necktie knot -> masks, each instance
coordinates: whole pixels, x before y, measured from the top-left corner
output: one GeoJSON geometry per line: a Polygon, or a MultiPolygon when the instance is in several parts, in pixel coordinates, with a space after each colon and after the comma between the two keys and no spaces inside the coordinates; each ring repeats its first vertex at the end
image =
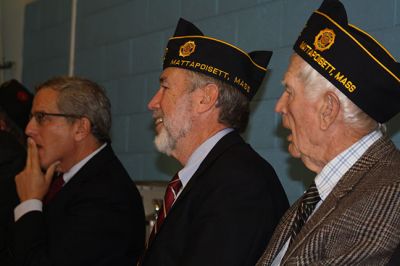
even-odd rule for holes
{"type": "Polygon", "coordinates": [[[159,213],[157,221],[162,220],[161,223],[162,223],[176,199],[180,189],[182,186],[182,184],[177,173],[175,175],[168,185],[165,193],[163,206],[162,210],[163,211],[159,213]]]}
{"type": "Polygon", "coordinates": [[[58,173],[58,174],[54,176],[48,191],[43,201],[46,204],[48,204],[61,189],[63,186],[65,182],[64,183],[63,175],[62,173],[58,173]]]}
{"type": "Polygon", "coordinates": [[[148,245],[149,246],[165,219],[172,206],[175,201],[180,190],[182,186],[182,184],[177,173],[168,184],[165,194],[164,199],[163,205],[158,214],[157,220],[153,228],[149,238],[148,245]]]}
{"type": "Polygon", "coordinates": [[[179,191],[182,186],[182,184],[180,180],[178,175],[176,174],[173,178],[169,183],[167,187],[166,193],[164,199],[164,205],[166,206],[168,210],[167,212],[168,212],[176,198],[179,191]]]}
{"type": "Polygon", "coordinates": [[[306,205],[316,205],[316,203],[318,203],[321,198],[320,198],[318,190],[314,182],[313,182],[304,194],[302,199],[302,203],[306,205]]]}
{"type": "Polygon", "coordinates": [[[292,228],[291,237],[290,243],[292,243],[294,239],[308,219],[314,210],[317,204],[321,199],[319,195],[318,190],[314,182],[313,182],[307,190],[302,197],[301,201],[298,208],[296,212],[296,216],[295,216],[292,228]]]}

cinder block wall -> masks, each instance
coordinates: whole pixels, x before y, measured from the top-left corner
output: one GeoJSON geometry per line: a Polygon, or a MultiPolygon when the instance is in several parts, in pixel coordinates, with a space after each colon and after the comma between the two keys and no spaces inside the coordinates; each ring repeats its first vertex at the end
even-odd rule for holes
{"type": "MultiPolygon", "coordinates": [[[[280,125],[280,117],[273,112],[275,103],[282,91],[281,80],[292,51],[291,47],[312,11],[320,6],[321,0],[136,0],[78,0],[75,69],[75,74],[97,81],[105,87],[112,103],[113,120],[112,137],[115,150],[134,180],[167,180],[180,166],[172,159],[158,153],[153,146],[153,132],[151,115],[147,108],[147,103],[158,88],[158,79],[161,69],[161,60],[168,38],[172,34],[179,16],[194,22],[206,34],[232,43],[247,51],[265,49],[274,51],[267,78],[252,104],[252,113],[249,127],[244,136],[248,142],[274,166],[291,201],[295,200],[304,190],[304,185],[308,183],[314,174],[305,169],[299,160],[291,159],[287,152],[286,132],[280,125]]],[[[54,75],[67,75],[70,34],[71,8],[71,0],[37,0],[27,6],[25,17],[25,30],[23,82],[32,87],[54,75]]],[[[343,0],[348,12],[349,21],[372,34],[400,60],[400,0],[343,0]]],[[[389,125],[389,133],[398,145],[400,144],[400,116],[389,125]]]]}

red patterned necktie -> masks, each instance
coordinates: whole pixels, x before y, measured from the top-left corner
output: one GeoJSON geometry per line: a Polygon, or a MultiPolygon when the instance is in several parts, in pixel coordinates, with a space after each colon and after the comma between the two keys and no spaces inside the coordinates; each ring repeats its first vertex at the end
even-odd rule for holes
{"type": "Polygon", "coordinates": [[[157,220],[153,227],[152,231],[149,238],[148,245],[149,247],[151,243],[155,235],[156,235],[160,228],[173,204],[176,199],[179,192],[182,186],[182,184],[177,173],[175,175],[168,185],[165,192],[164,201],[163,205],[158,214],[157,220]]]}
{"type": "Polygon", "coordinates": [[[65,182],[64,181],[62,172],[54,177],[52,181],[49,189],[43,201],[44,204],[48,204],[61,189],[63,186],[65,182]]]}

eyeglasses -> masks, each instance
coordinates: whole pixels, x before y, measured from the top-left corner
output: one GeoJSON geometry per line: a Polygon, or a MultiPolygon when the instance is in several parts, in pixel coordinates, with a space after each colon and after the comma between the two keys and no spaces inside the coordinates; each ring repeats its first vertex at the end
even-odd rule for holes
{"type": "Polygon", "coordinates": [[[45,121],[47,115],[48,116],[64,117],[71,118],[79,118],[82,116],[71,114],[54,113],[38,112],[33,112],[35,113],[31,113],[29,117],[29,121],[34,117],[37,123],[40,125],[45,121]]]}

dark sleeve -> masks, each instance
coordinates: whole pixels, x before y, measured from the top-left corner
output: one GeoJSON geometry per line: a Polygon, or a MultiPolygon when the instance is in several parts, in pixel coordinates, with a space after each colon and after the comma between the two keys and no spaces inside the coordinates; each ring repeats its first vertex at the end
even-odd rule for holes
{"type": "Polygon", "coordinates": [[[43,257],[36,252],[42,247],[46,246],[46,241],[43,217],[42,213],[38,211],[33,211],[26,214],[19,219],[16,223],[14,229],[14,252],[18,265],[52,265],[46,258],[35,259],[35,263],[31,264],[27,262],[32,262],[32,255],[35,255],[38,257],[43,257]],[[36,253],[31,255],[30,253],[36,253]]]}
{"type": "Polygon", "coordinates": [[[83,266],[94,265],[99,266],[134,265],[142,251],[144,243],[144,217],[141,199],[134,185],[126,183],[125,185],[132,185],[131,189],[113,183],[100,182],[81,184],[78,190],[68,196],[64,204],[61,196],[45,207],[44,212],[33,211],[23,216],[15,223],[15,254],[19,265],[40,266],[83,266]]]}
{"type": "Polygon", "coordinates": [[[0,134],[0,265],[9,266],[14,265],[12,251],[11,253],[12,231],[12,227],[14,223],[14,218],[13,211],[19,202],[19,201],[14,180],[16,174],[20,172],[24,167],[26,158],[26,154],[24,148],[13,139],[4,139],[4,132],[0,132],[3,134],[0,134]]]}
{"type": "Polygon", "coordinates": [[[14,265],[13,260],[13,256],[11,251],[12,233],[12,227],[14,223],[14,208],[19,202],[14,181],[14,175],[6,178],[1,177],[0,180],[0,265],[9,266],[14,265]]]}

